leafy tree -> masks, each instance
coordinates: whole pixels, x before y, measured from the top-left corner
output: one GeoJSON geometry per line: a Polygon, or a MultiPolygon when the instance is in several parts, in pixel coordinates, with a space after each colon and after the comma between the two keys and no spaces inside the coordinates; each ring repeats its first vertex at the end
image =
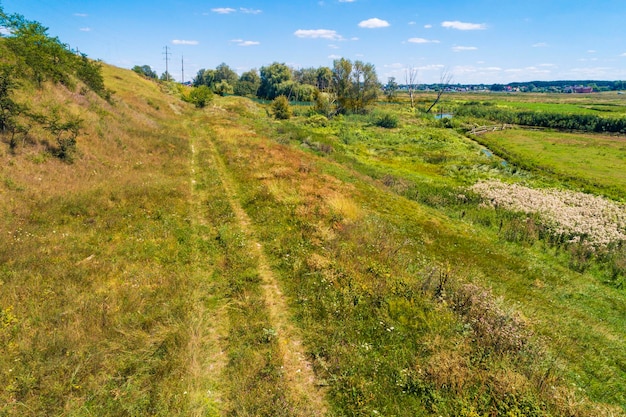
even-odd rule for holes
{"type": "Polygon", "coordinates": [[[293,96],[296,101],[311,102],[315,101],[316,93],[319,90],[315,86],[308,84],[296,84],[296,85],[293,91],[293,96]]]}
{"type": "Polygon", "coordinates": [[[377,99],[380,88],[374,66],[372,64],[356,61],[353,63],[346,59],[342,58],[334,61],[333,70],[333,89],[337,99],[337,112],[340,113],[350,112],[361,113],[365,111],[366,107],[377,99]]]}
{"type": "Polygon", "coordinates": [[[204,108],[213,98],[213,93],[209,87],[205,85],[202,85],[198,87],[194,87],[190,93],[189,97],[189,101],[194,104],[198,108],[204,108]]]}
{"type": "Polygon", "coordinates": [[[292,80],[292,73],[289,67],[282,63],[275,62],[268,67],[261,67],[260,72],[261,84],[258,93],[259,97],[272,100],[280,95],[280,91],[285,89],[280,87],[281,84],[292,80]]]}
{"type": "Polygon", "coordinates": [[[225,80],[221,80],[214,85],[213,89],[215,93],[221,95],[219,96],[224,96],[228,94],[233,94],[234,90],[232,86],[225,80]]]}
{"type": "Polygon", "coordinates": [[[334,99],[335,95],[330,93],[324,92],[318,90],[315,95],[315,101],[314,110],[318,113],[328,118],[332,116],[334,112],[335,103],[334,99]]]}
{"type": "Polygon", "coordinates": [[[389,77],[387,83],[384,88],[385,96],[386,96],[388,101],[390,102],[394,100],[395,99],[397,94],[398,86],[397,82],[395,81],[395,77],[389,77]]]}
{"type": "Polygon", "coordinates": [[[261,82],[260,77],[255,69],[248,71],[243,73],[236,84],[234,88],[234,94],[241,96],[256,96],[261,82]]]}
{"type": "Polygon", "coordinates": [[[9,136],[9,145],[12,151],[17,147],[16,134],[21,133],[26,133],[27,128],[18,122],[18,118],[23,112],[27,110],[25,106],[15,102],[11,96],[13,91],[18,85],[15,75],[15,66],[4,64],[0,64],[0,133],[7,133],[9,136]]]}
{"type": "Polygon", "coordinates": [[[287,97],[283,95],[280,95],[273,100],[271,105],[271,109],[273,116],[277,119],[288,119],[291,117],[292,113],[287,97]]]}
{"type": "Polygon", "coordinates": [[[22,69],[28,72],[40,87],[44,81],[49,80],[67,85],[72,84],[69,75],[72,69],[74,55],[56,37],[52,38],[47,33],[48,29],[37,22],[26,20],[21,14],[7,15],[3,13],[0,16],[0,27],[6,28],[10,34],[6,39],[6,43],[9,49],[15,54],[22,69]]]}
{"type": "Polygon", "coordinates": [[[304,68],[293,71],[293,80],[300,84],[304,84],[313,86],[317,86],[317,68],[304,68]]]}
{"type": "Polygon", "coordinates": [[[328,67],[319,67],[316,72],[316,87],[321,91],[327,91],[331,88],[333,79],[333,71],[328,67]]]}
{"type": "Polygon", "coordinates": [[[230,68],[227,64],[222,63],[216,67],[214,74],[214,83],[216,84],[222,81],[226,81],[229,85],[234,86],[239,78],[236,72],[230,68]]]}
{"type": "Polygon", "coordinates": [[[149,65],[145,65],[141,66],[135,65],[132,69],[134,72],[147,78],[153,79],[157,79],[158,75],[149,65]]]}
{"type": "Polygon", "coordinates": [[[166,72],[163,72],[160,78],[161,81],[165,81],[167,82],[172,81],[174,80],[172,76],[168,73],[170,72],[164,71],[166,72]]]}
{"type": "Polygon", "coordinates": [[[85,54],[81,54],[80,58],[78,61],[76,73],[77,77],[82,81],[93,91],[100,96],[108,101],[111,99],[111,91],[106,89],[102,73],[101,62],[89,60],[85,54]]]}

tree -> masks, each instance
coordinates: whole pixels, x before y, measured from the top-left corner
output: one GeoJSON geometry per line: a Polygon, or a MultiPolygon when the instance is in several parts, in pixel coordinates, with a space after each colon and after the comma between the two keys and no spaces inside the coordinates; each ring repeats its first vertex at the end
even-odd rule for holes
{"type": "Polygon", "coordinates": [[[281,88],[280,84],[291,81],[292,77],[291,69],[283,63],[274,62],[269,66],[265,67],[261,67],[260,72],[261,83],[258,93],[259,97],[271,100],[280,95],[281,88]]]}
{"type": "Polygon", "coordinates": [[[47,33],[48,29],[37,22],[27,20],[19,14],[7,15],[3,11],[0,15],[0,27],[6,28],[10,34],[6,39],[6,45],[18,58],[19,65],[28,72],[40,87],[44,81],[49,80],[66,85],[71,83],[69,75],[74,69],[75,57],[63,43],[56,37],[52,38],[47,33]]]}
{"type": "Polygon", "coordinates": [[[333,71],[328,67],[321,67],[317,69],[316,78],[316,87],[321,91],[327,91],[331,88],[333,79],[333,71]]]}
{"type": "Polygon", "coordinates": [[[214,85],[213,89],[215,93],[221,96],[224,96],[228,94],[233,94],[234,90],[232,86],[225,80],[221,80],[215,84],[214,85]]]}
{"type": "Polygon", "coordinates": [[[407,86],[410,98],[411,108],[414,108],[414,92],[416,88],[418,72],[416,68],[410,66],[406,69],[405,76],[405,83],[407,86]]]}
{"type": "Polygon", "coordinates": [[[81,54],[77,64],[76,75],[82,81],[93,91],[98,95],[108,101],[111,99],[111,91],[105,88],[104,79],[102,75],[102,66],[100,61],[95,61],[89,60],[85,54],[81,54]]]}
{"type": "Polygon", "coordinates": [[[432,109],[440,100],[442,96],[446,90],[449,86],[452,79],[452,75],[445,68],[440,75],[440,81],[437,87],[437,95],[434,101],[427,110],[426,113],[430,113],[432,109]]]}
{"type": "Polygon", "coordinates": [[[397,93],[398,87],[398,85],[396,81],[395,82],[395,77],[389,77],[388,79],[388,83],[386,84],[384,88],[385,96],[386,96],[388,101],[391,102],[395,99],[397,93]]]}
{"type": "Polygon", "coordinates": [[[167,81],[165,82],[173,81],[173,77],[169,74],[170,73],[166,71],[164,72],[163,72],[160,78],[161,81],[167,81]]]}
{"type": "Polygon", "coordinates": [[[21,133],[26,133],[28,129],[18,122],[18,117],[27,110],[27,107],[16,102],[11,96],[13,91],[18,85],[15,75],[16,70],[15,66],[4,64],[0,64],[0,133],[7,133],[9,136],[9,144],[11,151],[17,147],[16,134],[21,133]]]}
{"type": "Polygon", "coordinates": [[[138,74],[151,79],[158,79],[158,74],[148,65],[146,65],[140,66],[137,65],[132,68],[132,71],[136,72],[138,74]]]}
{"type": "Polygon", "coordinates": [[[374,66],[372,64],[356,61],[353,63],[346,59],[342,58],[334,61],[333,70],[333,82],[332,86],[337,98],[337,112],[342,113],[350,111],[357,113],[363,113],[367,106],[377,99],[380,88],[374,66]]]}
{"type": "Polygon", "coordinates": [[[273,116],[277,119],[288,119],[291,117],[292,113],[287,97],[283,95],[280,95],[273,100],[271,105],[271,109],[273,116]]]}
{"type": "Polygon", "coordinates": [[[260,85],[261,81],[256,69],[254,69],[243,73],[236,84],[235,83],[234,92],[235,94],[241,96],[256,96],[260,85]]]}
{"type": "Polygon", "coordinates": [[[230,68],[226,63],[222,63],[215,68],[214,77],[214,83],[217,84],[223,81],[227,82],[233,88],[239,78],[236,72],[230,68]]]}
{"type": "Polygon", "coordinates": [[[310,68],[306,68],[298,69],[293,71],[293,78],[297,83],[315,86],[317,85],[317,69],[312,67],[310,68]]]}

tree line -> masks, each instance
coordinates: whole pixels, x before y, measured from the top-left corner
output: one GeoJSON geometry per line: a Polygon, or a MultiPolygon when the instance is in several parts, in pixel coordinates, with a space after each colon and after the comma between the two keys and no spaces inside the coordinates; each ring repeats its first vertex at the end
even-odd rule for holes
{"type": "MultiPolygon", "coordinates": [[[[327,116],[346,113],[364,113],[367,107],[377,100],[382,90],[373,64],[341,58],[334,61],[332,67],[327,67],[294,69],[283,63],[275,62],[269,65],[247,71],[239,75],[224,62],[213,69],[200,69],[192,81],[192,87],[199,89],[205,87],[213,94],[224,95],[235,95],[274,101],[279,97],[285,97],[287,101],[313,102],[317,111],[327,116]]],[[[134,67],[133,71],[148,78],[157,79],[157,75],[148,65],[134,67]]],[[[202,95],[206,96],[206,90],[204,89],[202,95]]]]}
{"type": "Polygon", "coordinates": [[[491,120],[496,122],[510,124],[568,130],[578,130],[588,132],[626,133],[626,118],[620,118],[604,117],[592,114],[577,114],[553,112],[523,111],[518,111],[494,107],[489,105],[469,103],[459,106],[455,112],[455,116],[473,117],[491,120]]]}

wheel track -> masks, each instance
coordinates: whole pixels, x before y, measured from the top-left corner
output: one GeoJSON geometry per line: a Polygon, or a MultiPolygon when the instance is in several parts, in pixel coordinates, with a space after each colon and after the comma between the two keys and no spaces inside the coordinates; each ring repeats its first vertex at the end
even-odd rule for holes
{"type": "Polygon", "coordinates": [[[213,139],[209,135],[205,144],[220,178],[228,200],[239,225],[246,237],[251,254],[257,259],[258,270],[262,283],[263,294],[270,321],[277,333],[277,339],[279,351],[282,357],[284,376],[286,384],[290,391],[289,396],[291,401],[298,409],[298,415],[307,416],[322,416],[327,415],[327,407],[324,397],[323,389],[318,385],[311,365],[308,361],[296,329],[289,319],[289,310],[284,295],[264,253],[262,244],[255,238],[252,222],[239,201],[234,181],[231,177],[213,139]]]}

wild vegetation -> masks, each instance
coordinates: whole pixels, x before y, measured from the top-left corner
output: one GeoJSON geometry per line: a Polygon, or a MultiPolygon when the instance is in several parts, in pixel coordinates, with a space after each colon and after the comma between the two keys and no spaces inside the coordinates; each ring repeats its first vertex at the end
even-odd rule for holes
{"type": "MultiPolygon", "coordinates": [[[[118,69],[69,54],[63,72],[14,72],[26,59],[9,45],[23,33],[15,28],[1,40],[0,107],[2,120],[0,167],[0,416],[60,415],[397,416],[617,416],[626,414],[626,258],[622,136],[511,129],[478,136],[470,133],[476,127],[500,122],[485,114],[439,119],[425,112],[438,96],[437,108],[458,109],[475,100],[513,107],[577,106],[601,114],[626,104],[609,95],[553,103],[553,96],[459,96],[412,92],[411,98],[397,92],[385,103],[376,103],[369,64],[338,60],[333,68],[294,72],[277,62],[236,80],[225,64],[202,75],[204,81],[192,88],[158,80],[150,68],[118,69]],[[269,104],[229,95],[233,92],[252,92],[257,84],[269,104]],[[293,107],[288,99],[302,82],[312,83],[297,94],[311,103],[293,107]],[[81,62],[101,81],[92,86],[80,76],[81,62]]],[[[68,51],[39,25],[2,14],[4,22],[23,22],[50,43],[55,57],[68,51]]]]}

